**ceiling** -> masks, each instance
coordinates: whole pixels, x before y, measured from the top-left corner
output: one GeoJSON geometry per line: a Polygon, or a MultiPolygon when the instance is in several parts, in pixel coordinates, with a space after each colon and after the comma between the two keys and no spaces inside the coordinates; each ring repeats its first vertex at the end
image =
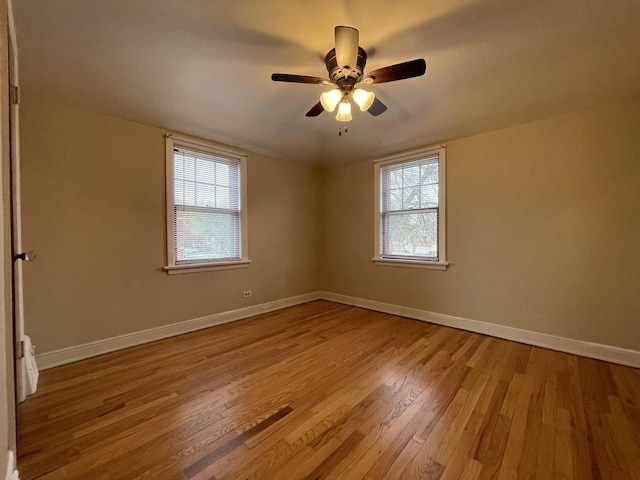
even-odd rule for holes
{"type": "Polygon", "coordinates": [[[636,0],[475,0],[391,1],[385,0],[214,0],[55,0],[14,0],[23,96],[43,95],[127,119],[225,143],[263,154],[309,163],[331,165],[359,160],[501,128],[640,95],[640,2],[636,0]],[[352,25],[360,30],[360,44],[369,54],[366,71],[417,58],[427,59],[427,74],[422,77],[368,87],[390,108],[378,118],[356,110],[347,134],[338,137],[339,122],[328,111],[313,119],[304,116],[326,88],[320,85],[275,83],[269,77],[274,72],[327,77],[323,57],[333,46],[334,25],[352,25]]]}

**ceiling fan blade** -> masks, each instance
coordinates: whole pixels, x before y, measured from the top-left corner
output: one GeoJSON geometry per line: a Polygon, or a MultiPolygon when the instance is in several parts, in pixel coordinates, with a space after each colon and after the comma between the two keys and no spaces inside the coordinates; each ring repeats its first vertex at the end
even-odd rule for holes
{"type": "Polygon", "coordinates": [[[338,67],[341,68],[348,66],[353,69],[356,67],[357,61],[359,41],[359,31],[353,27],[343,26],[335,26],[335,50],[338,67]]]}
{"type": "Polygon", "coordinates": [[[306,114],[307,117],[315,117],[317,116],[324,111],[324,109],[321,103],[322,102],[319,102],[311,108],[306,114]]]}
{"type": "Polygon", "coordinates": [[[426,70],[426,63],[424,59],[418,59],[390,66],[375,70],[369,73],[365,78],[365,83],[383,83],[421,76],[425,74],[426,70]]]}
{"type": "Polygon", "coordinates": [[[311,76],[288,74],[278,73],[274,73],[271,77],[272,80],[278,82],[300,83],[321,84],[329,84],[328,80],[317,77],[311,76]]]}
{"type": "Polygon", "coordinates": [[[387,110],[387,106],[376,97],[374,100],[373,104],[371,106],[367,111],[372,115],[377,116],[383,113],[387,110]]]}

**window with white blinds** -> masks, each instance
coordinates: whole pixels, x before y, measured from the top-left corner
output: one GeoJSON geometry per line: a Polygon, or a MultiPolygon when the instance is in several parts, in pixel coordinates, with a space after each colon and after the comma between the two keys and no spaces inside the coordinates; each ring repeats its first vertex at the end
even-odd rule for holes
{"type": "Polygon", "coordinates": [[[169,137],[167,143],[168,232],[169,260],[168,270],[184,267],[231,265],[235,263],[246,263],[245,220],[246,215],[243,210],[244,176],[244,157],[218,151],[211,147],[181,141],[174,137],[169,137]]]}
{"type": "Polygon", "coordinates": [[[418,264],[428,264],[446,267],[444,252],[444,147],[424,150],[408,155],[383,160],[375,163],[375,170],[377,182],[376,209],[376,249],[374,261],[394,263],[403,262],[411,265],[418,264]]]}

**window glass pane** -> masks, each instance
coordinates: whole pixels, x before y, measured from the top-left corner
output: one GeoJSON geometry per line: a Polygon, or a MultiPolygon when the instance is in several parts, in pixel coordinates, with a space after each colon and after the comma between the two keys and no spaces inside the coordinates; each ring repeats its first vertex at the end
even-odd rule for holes
{"type": "Polygon", "coordinates": [[[402,183],[402,170],[395,169],[390,171],[389,174],[390,179],[389,184],[390,182],[390,188],[396,189],[397,188],[402,188],[403,184],[402,183]]]}
{"type": "Polygon", "coordinates": [[[216,163],[206,160],[199,159],[197,163],[197,181],[203,183],[214,184],[215,182],[216,163]]]}
{"type": "Polygon", "coordinates": [[[216,207],[216,190],[214,185],[203,183],[197,183],[197,191],[196,204],[197,206],[212,207],[216,207]]]}
{"type": "Polygon", "coordinates": [[[191,182],[182,182],[176,181],[174,191],[175,200],[175,204],[180,205],[195,205],[195,201],[196,196],[195,191],[195,183],[191,182]]]}
{"type": "Polygon", "coordinates": [[[389,204],[387,209],[392,210],[402,210],[402,197],[403,189],[395,189],[390,191],[389,196],[389,204]]]}
{"type": "Polygon", "coordinates": [[[420,204],[420,191],[419,187],[417,188],[407,188],[403,189],[403,209],[407,210],[408,209],[412,209],[419,208],[420,204]]]}
{"type": "Polygon", "coordinates": [[[191,156],[186,156],[184,152],[174,152],[174,175],[176,179],[195,180],[195,159],[191,156]]]}
{"type": "Polygon", "coordinates": [[[403,171],[403,187],[415,186],[420,183],[420,170],[419,165],[415,165],[403,168],[402,173],[403,171]]]}
{"type": "Polygon", "coordinates": [[[437,211],[417,213],[391,213],[383,215],[383,252],[387,255],[392,255],[438,258],[438,215],[437,211]]]}
{"type": "Polygon", "coordinates": [[[439,179],[438,178],[438,164],[434,162],[429,163],[424,163],[420,165],[420,176],[421,178],[420,183],[423,184],[438,183],[439,179]]]}
{"type": "Polygon", "coordinates": [[[175,222],[176,261],[180,262],[211,259],[239,259],[240,255],[239,248],[239,215],[235,213],[221,213],[183,210],[176,208],[175,213],[176,224],[175,222]]]}
{"type": "Polygon", "coordinates": [[[216,167],[216,181],[217,185],[226,186],[230,186],[230,165],[222,163],[217,163],[215,169],[216,167]]]}
{"type": "Polygon", "coordinates": [[[216,189],[216,207],[226,209],[231,208],[230,195],[230,188],[222,186],[218,186],[216,189]]]}
{"type": "Polygon", "coordinates": [[[438,206],[438,185],[436,184],[434,185],[428,185],[420,187],[420,208],[433,208],[438,206]]]}
{"type": "MultiPolygon", "coordinates": [[[[239,168],[231,168],[230,171],[230,186],[227,190],[223,187],[221,187],[223,192],[228,191],[229,192],[228,203],[228,208],[240,210],[240,197],[238,193],[239,191],[240,177],[240,173],[239,168]]],[[[225,195],[222,192],[221,195],[225,195]]]]}
{"type": "Polygon", "coordinates": [[[174,185],[174,204],[178,205],[182,205],[184,200],[184,184],[185,183],[176,181],[174,185]]]}

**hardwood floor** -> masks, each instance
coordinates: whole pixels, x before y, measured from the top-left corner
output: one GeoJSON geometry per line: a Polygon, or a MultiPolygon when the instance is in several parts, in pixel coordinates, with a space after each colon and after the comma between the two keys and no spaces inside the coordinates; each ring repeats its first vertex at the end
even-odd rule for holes
{"type": "Polygon", "coordinates": [[[19,468],[22,479],[317,479],[558,479],[640,479],[640,370],[324,301],[317,301],[237,322],[109,354],[42,372],[39,392],[19,406],[19,468]]]}

